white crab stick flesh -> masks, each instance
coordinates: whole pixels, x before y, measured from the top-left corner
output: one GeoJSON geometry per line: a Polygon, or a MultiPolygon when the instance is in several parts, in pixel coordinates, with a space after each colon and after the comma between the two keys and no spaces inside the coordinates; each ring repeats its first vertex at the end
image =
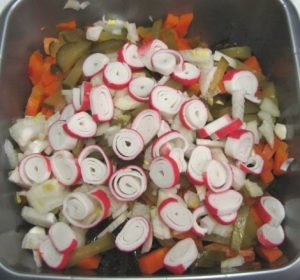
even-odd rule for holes
{"type": "Polygon", "coordinates": [[[115,135],[113,139],[112,147],[115,153],[120,159],[125,160],[132,160],[134,159],[143,151],[144,147],[144,142],[143,138],[140,133],[135,130],[131,129],[124,129],[126,128],[122,129],[117,133],[115,135]]]}
{"type": "Polygon", "coordinates": [[[257,175],[261,174],[262,170],[263,170],[264,162],[263,158],[261,156],[256,154],[256,155],[250,157],[247,162],[238,162],[237,165],[241,170],[248,174],[253,174],[257,175]]]}
{"type": "Polygon", "coordinates": [[[183,69],[181,70],[175,70],[172,75],[172,78],[180,83],[185,86],[190,86],[198,82],[200,78],[200,69],[198,68],[194,65],[190,63],[186,62],[183,65],[183,69]]]}
{"type": "Polygon", "coordinates": [[[239,129],[228,135],[225,145],[225,153],[226,155],[231,157],[242,162],[247,162],[251,154],[254,143],[254,138],[253,133],[247,130],[241,129],[239,129]]]}
{"type": "Polygon", "coordinates": [[[229,225],[234,224],[238,217],[238,212],[233,212],[233,213],[225,215],[220,215],[213,213],[211,213],[213,217],[216,221],[222,225],[229,225]]]}
{"type": "Polygon", "coordinates": [[[150,107],[160,112],[164,118],[168,118],[167,119],[172,117],[178,113],[182,104],[184,100],[182,93],[179,91],[167,86],[158,86],[154,87],[150,95],[150,100],[149,98],[150,106],[150,107]]]}
{"type": "Polygon", "coordinates": [[[243,188],[245,184],[246,174],[246,173],[239,168],[233,165],[231,165],[231,168],[233,176],[233,180],[232,187],[236,190],[238,191],[243,188]]]}
{"type": "Polygon", "coordinates": [[[118,51],[118,59],[120,62],[124,62],[127,63],[132,70],[138,70],[143,68],[144,66],[138,54],[138,48],[135,44],[127,43],[118,51]]]}
{"type": "Polygon", "coordinates": [[[74,232],[69,225],[63,222],[59,222],[51,226],[48,232],[49,237],[52,243],[58,252],[62,253],[71,253],[76,247],[78,242],[76,236],[74,232]]]}
{"type": "Polygon", "coordinates": [[[161,40],[155,39],[154,40],[147,42],[138,47],[138,54],[141,60],[145,67],[147,67],[149,70],[153,70],[152,63],[152,57],[153,53],[159,50],[164,49],[168,49],[167,45],[163,42],[161,40]]]}
{"type": "Polygon", "coordinates": [[[187,129],[194,130],[199,129],[205,126],[206,123],[208,118],[208,112],[206,107],[202,101],[197,99],[193,99],[191,100],[185,101],[182,105],[180,109],[179,116],[182,123],[187,129]]]}
{"type": "Polygon", "coordinates": [[[70,254],[58,252],[52,243],[50,239],[46,239],[41,245],[39,249],[40,254],[43,260],[47,266],[51,268],[56,270],[60,270],[64,269],[67,265],[69,261],[70,257],[70,254]]]}
{"type": "Polygon", "coordinates": [[[97,74],[100,73],[109,62],[109,58],[104,54],[100,53],[95,53],[90,55],[84,60],[83,67],[82,66],[84,76],[87,77],[92,77],[97,74]]]}
{"type": "Polygon", "coordinates": [[[26,185],[30,186],[34,184],[39,184],[44,182],[48,179],[50,178],[51,172],[51,168],[49,160],[44,156],[40,154],[32,154],[28,156],[27,156],[20,162],[19,169],[19,174],[21,179],[26,185]]]}
{"type": "Polygon", "coordinates": [[[269,196],[264,196],[259,199],[259,200],[256,207],[257,211],[263,222],[268,223],[274,226],[278,226],[281,224],[285,217],[285,211],[284,207],[281,202],[277,199],[273,197],[269,196]]]}
{"type": "Polygon", "coordinates": [[[98,189],[90,194],[86,193],[76,192],[71,193],[64,199],[62,211],[64,215],[68,222],[77,227],[82,228],[91,228],[99,224],[102,220],[106,218],[109,210],[110,204],[109,199],[104,191],[98,189]],[[92,194],[97,191],[96,195],[92,194]]]}
{"type": "Polygon", "coordinates": [[[198,146],[193,150],[190,158],[188,163],[187,176],[189,180],[193,183],[197,185],[200,185],[204,183],[204,181],[203,174],[207,165],[212,159],[212,155],[210,149],[204,146],[198,146]]]}
{"type": "Polygon", "coordinates": [[[70,118],[75,114],[75,109],[73,105],[74,104],[68,104],[68,106],[67,104],[61,113],[60,118],[60,120],[65,121],[66,121],[70,118]]]}
{"type": "Polygon", "coordinates": [[[187,170],[187,163],[185,159],[184,151],[182,149],[178,148],[173,148],[169,154],[169,157],[173,159],[176,163],[178,167],[180,173],[186,172],[187,170]]]}
{"type": "Polygon", "coordinates": [[[207,164],[207,165],[203,174],[203,178],[206,186],[210,191],[217,193],[223,192],[227,190],[232,186],[233,178],[231,169],[229,165],[229,164],[216,160],[210,160],[207,164]]]}
{"type": "Polygon", "coordinates": [[[269,224],[263,224],[257,231],[257,238],[260,244],[261,243],[264,247],[269,248],[273,248],[278,246],[282,244],[284,240],[285,235],[283,229],[281,225],[277,226],[273,226],[269,224]]]}
{"type": "Polygon", "coordinates": [[[188,231],[193,227],[193,223],[194,221],[192,213],[181,203],[176,200],[178,199],[172,198],[167,198],[160,204],[158,209],[160,216],[162,220],[169,228],[179,232],[184,232],[188,231]]]}
{"type": "Polygon", "coordinates": [[[209,137],[222,128],[231,123],[232,120],[231,117],[227,114],[209,123],[205,126],[204,127],[199,129],[198,132],[199,139],[200,138],[205,138],[209,137]]]}
{"type": "Polygon", "coordinates": [[[112,62],[108,63],[104,69],[103,74],[103,80],[106,86],[113,89],[118,90],[122,89],[128,86],[129,83],[132,77],[132,73],[130,67],[125,63],[120,62],[116,61],[117,62],[112,62]]]}
{"type": "Polygon", "coordinates": [[[91,90],[90,97],[90,106],[93,119],[97,122],[106,122],[112,120],[114,113],[114,106],[112,96],[109,89],[104,85],[99,86],[95,87],[91,90]]]}
{"type": "Polygon", "coordinates": [[[200,237],[204,237],[207,232],[207,228],[199,224],[198,220],[205,216],[206,216],[209,214],[205,206],[201,205],[203,206],[201,206],[197,208],[193,211],[193,217],[194,219],[192,231],[198,236],[200,237]]]}
{"type": "Polygon", "coordinates": [[[86,112],[81,112],[74,114],[63,126],[63,127],[66,133],[73,137],[82,139],[89,138],[95,136],[97,129],[97,125],[96,123],[90,115],[86,112]]]}
{"type": "Polygon", "coordinates": [[[169,154],[173,148],[179,148],[183,150],[185,153],[188,149],[189,145],[187,141],[184,136],[180,133],[176,131],[169,131],[157,138],[152,147],[151,152],[152,157],[154,158],[158,156],[165,155],[165,156],[169,155],[169,154]]]}
{"type": "Polygon", "coordinates": [[[112,165],[110,160],[107,156],[105,152],[97,145],[89,145],[82,150],[78,158],[78,161],[81,171],[82,178],[84,182],[89,184],[98,185],[105,183],[108,180],[112,173],[112,165]]]}
{"type": "Polygon", "coordinates": [[[81,84],[80,88],[73,88],[72,93],[72,97],[73,105],[76,111],[77,112],[84,111],[88,110],[90,105],[89,98],[90,93],[92,89],[92,83],[85,81],[81,84]]]}
{"type": "Polygon", "coordinates": [[[167,270],[173,273],[178,275],[184,273],[189,266],[197,259],[198,255],[198,250],[196,245],[193,239],[191,238],[187,238],[178,242],[169,250],[164,259],[164,265],[167,270]]]}
{"type": "Polygon", "coordinates": [[[77,184],[81,178],[81,174],[80,167],[78,163],[74,158],[73,154],[71,152],[67,151],[57,151],[52,155],[50,159],[51,167],[52,172],[54,176],[59,182],[65,186],[72,186],[77,184]]]}
{"type": "Polygon", "coordinates": [[[155,136],[156,136],[160,128],[161,122],[161,117],[159,113],[155,110],[150,109],[146,109],[141,112],[136,116],[131,125],[131,129],[135,130],[139,132],[143,139],[146,146],[155,136]]]}
{"type": "Polygon", "coordinates": [[[237,212],[241,205],[243,201],[243,196],[238,192],[234,190],[227,190],[227,191],[219,193],[208,193],[208,194],[204,202],[207,209],[210,213],[221,216],[224,215],[228,215],[237,212]]]}
{"type": "Polygon", "coordinates": [[[131,97],[137,101],[140,102],[147,102],[149,99],[150,94],[152,91],[156,83],[154,79],[147,77],[138,77],[131,80],[128,86],[128,92],[130,96],[131,97]]]}
{"type": "Polygon", "coordinates": [[[48,141],[51,147],[54,151],[65,150],[72,150],[76,145],[78,140],[75,138],[69,135],[65,132],[63,127],[66,123],[67,122],[61,120],[54,123],[49,127],[48,132],[48,141]]]}
{"type": "Polygon", "coordinates": [[[152,55],[151,59],[152,65],[153,70],[165,76],[169,76],[171,74],[175,71],[182,71],[183,69],[183,62],[184,64],[183,58],[180,53],[174,50],[168,49],[160,49],[162,50],[155,51],[152,55]]]}
{"type": "Polygon", "coordinates": [[[147,239],[149,235],[150,231],[150,226],[147,220],[143,217],[133,217],[127,222],[121,231],[117,236],[115,242],[116,247],[120,250],[126,252],[131,252],[137,249],[143,245],[147,239]]]}
{"type": "Polygon", "coordinates": [[[125,168],[117,170],[111,177],[109,181],[109,188],[112,195],[119,201],[127,202],[128,201],[133,201],[141,196],[145,191],[147,187],[147,179],[146,175],[143,170],[139,167],[134,165],[130,165],[125,168]]]}
{"type": "Polygon", "coordinates": [[[162,157],[156,157],[151,163],[149,169],[149,175],[152,181],[160,188],[171,188],[175,186],[179,183],[180,177],[180,171],[177,164],[175,160],[170,157],[164,157],[160,156],[162,157]]]}

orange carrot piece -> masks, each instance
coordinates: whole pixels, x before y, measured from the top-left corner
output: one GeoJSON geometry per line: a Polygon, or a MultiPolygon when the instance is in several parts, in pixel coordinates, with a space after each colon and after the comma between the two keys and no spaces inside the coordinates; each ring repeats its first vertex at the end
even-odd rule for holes
{"type": "Polygon", "coordinates": [[[261,73],[262,71],[262,69],[258,61],[256,56],[251,56],[246,60],[244,61],[244,65],[245,64],[254,71],[258,73],[261,73]]]}
{"type": "Polygon", "coordinates": [[[257,198],[252,197],[248,196],[246,196],[245,195],[244,200],[245,205],[250,206],[256,205],[254,204],[257,202],[257,198]]]}
{"type": "Polygon", "coordinates": [[[45,97],[48,97],[55,94],[61,89],[62,83],[60,80],[56,80],[46,86],[45,88],[44,86],[44,93],[45,97]]]}
{"type": "Polygon", "coordinates": [[[160,248],[155,250],[145,255],[141,256],[138,260],[139,267],[141,272],[146,275],[151,275],[164,267],[164,259],[169,249],[170,248],[162,247],[160,248]]]}
{"type": "Polygon", "coordinates": [[[273,156],[275,152],[273,148],[268,144],[266,144],[263,149],[261,153],[261,156],[266,160],[270,160],[273,156]]]}
{"type": "Polygon", "coordinates": [[[191,48],[188,40],[184,38],[178,38],[176,41],[178,51],[179,50],[184,50],[189,49],[191,48]]]}
{"type": "Polygon", "coordinates": [[[280,258],[283,254],[283,253],[278,247],[272,248],[268,248],[261,246],[259,246],[255,248],[255,250],[258,255],[269,263],[273,263],[280,258]]]}
{"type": "Polygon", "coordinates": [[[54,110],[45,106],[42,106],[41,111],[41,112],[45,117],[47,119],[53,115],[54,114],[54,110]]]}
{"type": "Polygon", "coordinates": [[[261,155],[262,151],[263,151],[264,145],[263,143],[258,143],[260,144],[256,144],[253,146],[255,153],[256,153],[260,155],[261,155]]]}
{"type": "Polygon", "coordinates": [[[211,243],[209,244],[205,246],[204,245],[204,250],[221,251],[225,253],[226,255],[226,257],[232,257],[236,255],[236,251],[235,253],[229,246],[223,244],[215,243],[211,243]]]}
{"type": "Polygon", "coordinates": [[[274,166],[274,160],[272,159],[268,160],[264,160],[263,171],[263,172],[266,171],[272,171],[274,166]]]}
{"type": "Polygon", "coordinates": [[[41,77],[43,70],[44,60],[39,50],[33,52],[30,57],[29,60],[28,69],[28,73],[29,77],[34,85],[36,85],[39,81],[41,77]]]}
{"type": "Polygon", "coordinates": [[[270,185],[274,179],[274,176],[272,172],[270,171],[272,170],[266,170],[262,172],[260,176],[260,178],[262,182],[266,187],[270,185]]]}
{"type": "Polygon", "coordinates": [[[70,21],[58,23],[56,26],[57,29],[62,30],[71,30],[76,28],[77,26],[77,24],[75,20],[70,20],[70,21]]]}
{"type": "Polygon", "coordinates": [[[82,259],[75,265],[79,268],[84,269],[92,269],[90,270],[96,269],[100,266],[101,260],[101,256],[99,255],[95,255],[93,256],[87,257],[83,259],[82,259]]]}
{"type": "Polygon", "coordinates": [[[245,249],[239,251],[239,255],[243,256],[243,257],[246,263],[247,262],[253,262],[255,259],[255,255],[254,248],[252,247],[245,249]]]}
{"type": "Polygon", "coordinates": [[[178,25],[179,21],[179,17],[173,14],[169,13],[166,18],[163,25],[164,28],[174,28],[178,25]]]}
{"type": "Polygon", "coordinates": [[[200,87],[198,82],[189,87],[189,90],[193,91],[194,95],[199,96],[200,94],[200,87]]]}
{"type": "Polygon", "coordinates": [[[50,44],[53,42],[57,42],[58,40],[57,38],[49,37],[45,37],[43,41],[44,51],[47,55],[50,55],[50,50],[49,52],[50,44]]]}
{"type": "Polygon", "coordinates": [[[258,214],[256,209],[254,205],[253,207],[250,208],[250,212],[249,213],[252,220],[255,224],[258,227],[262,226],[264,222],[262,220],[258,214]]]}
{"type": "Polygon", "coordinates": [[[176,27],[176,31],[179,36],[181,37],[185,37],[188,32],[191,22],[192,24],[193,17],[193,13],[185,13],[187,14],[183,14],[179,17],[179,21],[176,27]]]}
{"type": "Polygon", "coordinates": [[[223,94],[226,94],[227,92],[225,88],[223,80],[219,83],[218,87],[219,91],[219,93],[223,94]]]}
{"type": "Polygon", "coordinates": [[[33,87],[29,98],[28,99],[25,110],[25,115],[31,116],[35,116],[40,110],[42,105],[43,99],[43,89],[38,85],[33,87]]]}

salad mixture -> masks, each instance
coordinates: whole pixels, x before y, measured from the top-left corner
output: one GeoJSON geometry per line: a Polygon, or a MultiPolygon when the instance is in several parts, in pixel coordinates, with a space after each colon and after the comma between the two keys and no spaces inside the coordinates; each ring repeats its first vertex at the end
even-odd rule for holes
{"type": "Polygon", "coordinates": [[[281,245],[285,237],[282,225],[286,212],[281,202],[268,193],[268,187],[276,176],[284,175],[289,165],[286,125],[276,122],[280,116],[274,84],[265,77],[257,59],[247,46],[225,46],[214,51],[197,37],[186,37],[194,14],[189,13],[178,16],[169,13],[165,20],[156,20],[150,28],[121,20],[104,18],[90,26],[79,28],[74,20],[57,24],[57,38],[45,37],[43,51],[37,50],[30,56],[28,72],[33,85],[26,107],[24,118],[16,120],[10,129],[11,140],[6,140],[5,149],[12,169],[8,179],[21,187],[16,199],[22,206],[21,216],[32,226],[23,239],[22,248],[32,251],[37,266],[45,265],[58,271],[75,266],[85,269],[100,269],[106,265],[113,271],[114,263],[107,261],[107,256],[117,251],[120,256],[132,256],[143,275],[159,274],[164,269],[175,274],[181,274],[190,269],[201,273],[202,268],[219,267],[223,270],[243,266],[258,268],[264,263],[274,263],[282,256],[281,245]]]}

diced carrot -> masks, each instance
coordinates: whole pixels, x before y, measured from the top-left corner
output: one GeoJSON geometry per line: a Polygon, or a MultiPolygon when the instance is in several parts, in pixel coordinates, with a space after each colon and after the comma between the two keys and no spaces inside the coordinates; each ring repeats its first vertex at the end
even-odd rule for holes
{"type": "Polygon", "coordinates": [[[139,267],[141,272],[146,275],[151,275],[164,267],[164,259],[169,249],[170,248],[162,247],[160,248],[155,250],[145,255],[141,256],[138,260],[139,267]]]}
{"type": "Polygon", "coordinates": [[[42,106],[41,111],[41,112],[45,117],[47,119],[53,115],[54,114],[54,110],[51,108],[46,107],[48,106],[42,106]]]}
{"type": "Polygon", "coordinates": [[[179,17],[173,14],[169,13],[166,18],[163,25],[165,29],[166,28],[174,28],[178,25],[179,21],[179,17]]]}
{"type": "Polygon", "coordinates": [[[83,259],[82,259],[75,265],[78,267],[82,269],[96,269],[100,266],[101,260],[101,256],[99,255],[95,255],[93,256],[87,257],[83,259]]]}
{"type": "Polygon", "coordinates": [[[56,26],[57,29],[62,30],[71,30],[76,28],[77,26],[77,24],[75,20],[70,20],[70,21],[58,23],[56,26]]]}
{"type": "Polygon", "coordinates": [[[288,149],[288,144],[285,142],[281,140],[277,137],[275,137],[274,146],[274,150],[275,152],[279,150],[280,148],[280,150],[287,151],[288,149]]]}
{"type": "Polygon", "coordinates": [[[185,37],[189,29],[191,22],[192,24],[193,17],[193,13],[185,13],[187,14],[183,14],[179,17],[179,21],[176,27],[176,31],[179,36],[181,37],[185,37]]]}
{"type": "Polygon", "coordinates": [[[250,248],[244,249],[239,251],[239,255],[243,256],[243,257],[246,263],[247,262],[253,262],[255,259],[255,255],[254,248],[252,247],[250,248]]]}
{"type": "Polygon", "coordinates": [[[42,55],[38,49],[37,51],[33,52],[30,57],[29,60],[28,69],[28,73],[29,77],[34,85],[36,85],[39,81],[41,77],[43,70],[44,61],[42,55]]]}
{"type": "Polygon", "coordinates": [[[270,160],[273,156],[275,152],[273,148],[268,144],[265,144],[263,149],[261,153],[261,156],[266,160],[270,160]]]}
{"type": "Polygon", "coordinates": [[[50,44],[53,42],[57,42],[58,40],[57,38],[49,37],[45,37],[43,41],[44,50],[47,55],[50,55],[50,50],[49,52],[50,44]]]}
{"type": "Polygon", "coordinates": [[[262,71],[262,69],[258,61],[256,56],[251,56],[246,60],[244,61],[244,65],[245,64],[253,70],[258,73],[261,73],[262,71]]]}
{"type": "Polygon", "coordinates": [[[263,171],[263,172],[266,171],[272,171],[274,166],[274,161],[272,158],[269,160],[264,160],[263,171]]]}
{"type": "Polygon", "coordinates": [[[273,263],[280,258],[283,254],[283,253],[278,247],[272,248],[268,248],[261,246],[257,246],[255,249],[255,250],[258,255],[269,263],[273,263]]]}
{"type": "Polygon", "coordinates": [[[250,208],[250,216],[252,220],[258,228],[259,227],[263,225],[263,221],[262,220],[258,214],[256,209],[254,205],[253,207],[250,208]]]}
{"type": "Polygon", "coordinates": [[[31,116],[35,116],[40,110],[42,105],[43,99],[43,89],[38,85],[37,85],[33,87],[29,98],[26,105],[25,111],[25,115],[31,116]]]}
{"type": "Polygon", "coordinates": [[[198,82],[189,87],[189,90],[193,92],[195,94],[193,95],[199,96],[200,94],[200,87],[198,82]]]}
{"type": "Polygon", "coordinates": [[[48,97],[57,93],[61,88],[62,84],[60,80],[56,80],[54,81],[48,85],[44,87],[44,93],[45,97],[48,97]]]}
{"type": "Polygon", "coordinates": [[[274,179],[274,176],[272,172],[270,171],[272,170],[266,170],[262,172],[260,176],[260,178],[262,182],[266,187],[270,185],[274,179]]]}
{"type": "Polygon", "coordinates": [[[263,151],[264,145],[263,143],[258,143],[260,144],[256,144],[253,146],[255,153],[256,153],[260,155],[261,155],[262,151],[263,151]]]}
{"type": "Polygon", "coordinates": [[[205,246],[204,247],[205,250],[222,251],[226,254],[226,257],[232,257],[236,255],[236,251],[235,253],[229,246],[223,244],[215,243],[211,243],[205,246]]]}
{"type": "Polygon", "coordinates": [[[219,93],[224,94],[228,93],[227,92],[225,88],[223,80],[218,84],[219,92],[219,93]]]}
{"type": "Polygon", "coordinates": [[[189,49],[191,48],[189,43],[187,39],[183,38],[178,38],[176,41],[178,51],[179,50],[184,50],[189,49]]]}
{"type": "Polygon", "coordinates": [[[245,205],[249,206],[253,206],[257,201],[257,198],[248,196],[244,196],[244,201],[245,205]]]}

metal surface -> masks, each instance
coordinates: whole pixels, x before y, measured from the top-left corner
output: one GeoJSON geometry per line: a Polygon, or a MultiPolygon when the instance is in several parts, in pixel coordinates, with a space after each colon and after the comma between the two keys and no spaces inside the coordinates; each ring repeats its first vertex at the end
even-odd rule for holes
{"type": "MultiPolygon", "coordinates": [[[[27,78],[26,67],[28,56],[33,50],[41,46],[43,37],[55,33],[54,27],[57,22],[75,18],[82,24],[94,22],[104,15],[116,17],[144,24],[149,24],[148,17],[161,18],[168,12],[180,13],[193,10],[195,18],[191,32],[200,35],[212,46],[220,42],[228,42],[251,46],[262,63],[264,72],[270,74],[270,79],[276,82],[283,122],[289,124],[291,155],[300,159],[300,89],[299,85],[300,69],[300,24],[295,10],[288,0],[169,0],[101,0],[94,0],[89,8],[82,12],[63,11],[64,0],[19,0],[10,5],[0,16],[0,97],[0,146],[8,135],[7,129],[15,118],[22,116],[25,102],[30,90],[30,84],[27,78]]],[[[0,155],[0,279],[83,279],[93,279],[98,275],[88,274],[81,271],[68,271],[55,274],[48,270],[38,271],[35,267],[30,252],[21,250],[21,242],[24,231],[24,224],[20,218],[19,209],[15,204],[14,193],[16,188],[7,181],[8,164],[2,149],[0,155]]],[[[288,261],[271,268],[267,267],[259,271],[236,271],[222,275],[216,270],[207,271],[197,275],[185,275],[183,279],[220,279],[224,278],[241,279],[269,279],[276,278],[298,279],[300,270],[299,250],[300,246],[300,164],[296,161],[288,175],[276,181],[272,188],[272,193],[283,201],[287,214],[284,225],[287,238],[283,248],[288,261]]],[[[176,277],[163,275],[159,279],[175,279],[176,277]]]]}

